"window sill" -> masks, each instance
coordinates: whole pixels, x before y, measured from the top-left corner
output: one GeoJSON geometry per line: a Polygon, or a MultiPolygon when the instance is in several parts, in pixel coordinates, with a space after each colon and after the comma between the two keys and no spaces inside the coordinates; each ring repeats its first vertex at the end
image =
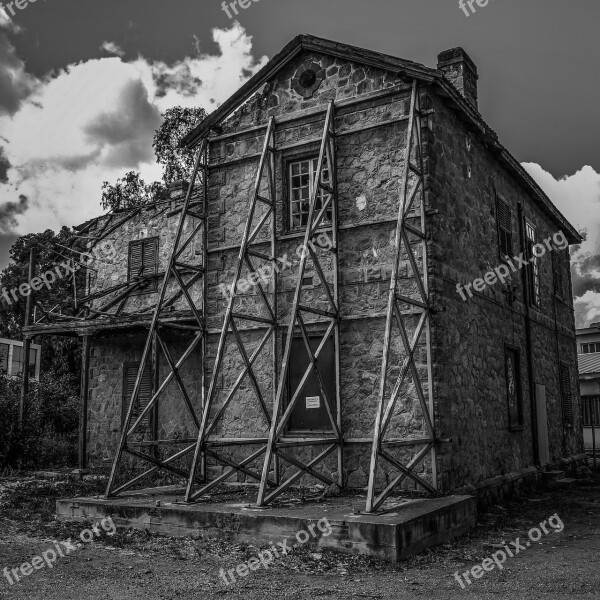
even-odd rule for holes
{"type": "Polygon", "coordinates": [[[325,436],[331,436],[335,437],[336,433],[332,430],[324,429],[323,430],[317,429],[312,429],[310,430],[299,430],[287,431],[283,438],[292,439],[302,438],[307,437],[313,437],[317,438],[325,436]]]}

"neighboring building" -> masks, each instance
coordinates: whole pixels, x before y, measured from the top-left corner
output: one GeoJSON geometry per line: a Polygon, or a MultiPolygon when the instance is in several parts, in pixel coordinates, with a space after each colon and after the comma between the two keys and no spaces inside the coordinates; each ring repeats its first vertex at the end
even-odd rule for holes
{"type": "Polygon", "coordinates": [[[585,446],[590,448],[593,444],[592,433],[592,426],[596,425],[596,444],[600,447],[600,323],[594,323],[588,328],[577,330],[577,338],[579,373],[580,391],[582,406],[582,416],[585,446]]]}
{"type": "MultiPolygon", "coordinates": [[[[22,375],[25,363],[24,346],[22,342],[0,338],[0,374],[6,375],[10,377],[22,375]]],[[[31,344],[29,363],[29,376],[39,381],[40,375],[41,351],[41,346],[33,344],[31,344]]]]}
{"type": "MultiPolygon", "coordinates": [[[[320,313],[305,314],[308,340],[323,334],[327,317],[339,327],[339,348],[334,336],[328,338],[318,359],[324,381],[310,373],[278,450],[305,461],[316,456],[314,449],[296,449],[298,442],[329,431],[326,398],[339,398],[328,406],[339,420],[344,447],[323,461],[324,469],[348,488],[364,488],[369,481],[372,438],[377,411],[391,274],[396,256],[395,234],[405,171],[413,182],[423,177],[424,205],[418,198],[403,223],[414,258],[404,249],[400,255],[397,298],[409,339],[420,329],[419,318],[427,318],[426,332],[414,349],[414,370],[404,380],[390,428],[389,454],[406,465],[413,459],[430,417],[436,432],[413,473],[439,490],[493,486],[504,480],[509,486],[549,465],[580,460],[583,452],[569,250],[582,239],[482,119],[477,107],[477,68],[462,48],[442,53],[436,70],[387,55],[300,35],[186,139],[191,148],[209,136],[207,195],[196,189],[196,216],[206,201],[207,239],[188,246],[179,261],[189,263],[188,282],[206,265],[205,286],[190,287],[189,295],[207,321],[205,357],[197,345],[178,374],[189,391],[191,404],[200,414],[203,378],[216,397],[209,416],[217,415],[233,390],[240,394],[211,434],[228,449],[225,457],[208,464],[211,477],[248,453],[244,446],[252,436],[269,436],[253,394],[257,386],[270,402],[297,284],[320,313]],[[319,242],[313,251],[322,258],[323,274],[310,267],[298,284],[298,258],[265,287],[271,292],[277,284],[276,345],[267,345],[254,364],[256,379],[237,384],[245,360],[229,338],[221,371],[214,380],[212,372],[228,300],[223,293],[232,283],[269,118],[275,117],[273,157],[276,204],[275,257],[293,257],[304,236],[327,107],[334,101],[337,169],[323,168],[322,182],[340,203],[337,223],[324,195],[316,198],[323,213],[321,232],[338,229],[338,248],[319,242]],[[405,164],[413,82],[417,82],[422,110],[416,117],[422,134],[423,170],[405,164]],[[520,271],[513,269],[506,283],[472,284],[465,302],[457,290],[503,264],[508,272],[509,257],[523,253],[529,265],[520,271]],[[333,284],[339,270],[339,314],[327,310],[324,278],[333,284]],[[424,272],[429,300],[419,304],[420,280],[414,270],[424,272]],[[554,237],[554,247],[539,257],[539,245],[554,237]]],[[[88,461],[91,467],[108,467],[115,453],[164,274],[171,254],[186,185],[176,184],[170,201],[100,217],[83,232],[113,245],[119,258],[89,274],[88,307],[84,320],[41,323],[27,330],[29,335],[60,334],[83,336],[88,378],[84,393],[88,461]]],[[[144,423],[147,437],[136,443],[152,446],[152,439],[191,442],[197,437],[174,379],[144,423]]],[[[161,334],[174,349],[175,362],[193,339],[193,314],[171,276],[166,294],[173,312],[161,316],[161,334]]],[[[253,326],[239,325],[239,337],[255,351],[267,326],[258,288],[246,285],[238,289],[237,307],[255,315],[253,326]]],[[[169,362],[154,340],[152,365],[142,377],[138,415],[169,371],[169,362]]],[[[293,390],[309,363],[301,336],[293,339],[286,389],[293,390]]],[[[389,372],[397,376],[406,357],[399,332],[394,334],[389,372]]],[[[398,470],[382,460],[375,484],[380,488],[394,482],[398,470]]],[[[269,237],[260,235],[254,247],[257,259],[271,253],[269,237]]],[[[181,238],[193,234],[194,224],[189,220],[181,238]]]]}

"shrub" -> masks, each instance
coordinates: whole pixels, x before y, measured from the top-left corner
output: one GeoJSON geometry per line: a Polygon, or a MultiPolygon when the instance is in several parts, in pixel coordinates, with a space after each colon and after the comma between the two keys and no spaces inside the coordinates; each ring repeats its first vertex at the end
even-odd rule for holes
{"type": "Polygon", "coordinates": [[[49,373],[43,376],[40,382],[31,381],[30,388],[25,404],[25,415],[23,431],[19,430],[18,422],[20,399],[21,379],[0,376],[0,465],[0,469],[12,468],[33,469],[72,466],[76,465],[79,416],[79,399],[77,393],[77,386],[72,376],[49,373]]]}

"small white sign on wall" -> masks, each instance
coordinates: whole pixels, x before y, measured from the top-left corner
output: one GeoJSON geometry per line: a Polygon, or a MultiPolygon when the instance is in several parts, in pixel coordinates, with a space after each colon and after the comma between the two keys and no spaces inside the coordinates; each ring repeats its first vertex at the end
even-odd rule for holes
{"type": "Polygon", "coordinates": [[[306,397],[306,408],[309,409],[316,409],[320,408],[321,402],[320,404],[320,399],[319,395],[314,397],[306,397]]]}

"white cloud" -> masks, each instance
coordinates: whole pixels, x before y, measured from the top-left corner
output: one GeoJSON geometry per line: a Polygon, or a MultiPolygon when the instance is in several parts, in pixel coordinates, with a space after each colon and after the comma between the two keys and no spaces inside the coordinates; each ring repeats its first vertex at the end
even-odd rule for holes
{"type": "Polygon", "coordinates": [[[586,232],[586,239],[572,255],[572,274],[574,294],[577,299],[575,303],[577,324],[580,328],[594,321],[600,321],[600,175],[591,166],[585,166],[573,175],[557,179],[536,163],[524,163],[523,166],[537,182],[567,219],[580,231],[586,232]]]}
{"type": "Polygon", "coordinates": [[[15,48],[6,33],[19,34],[22,30],[0,9],[0,115],[13,115],[20,109],[24,101],[36,88],[39,83],[37,79],[26,72],[24,62],[17,56],[15,48]]]}
{"type": "MultiPolygon", "coordinates": [[[[20,193],[28,197],[30,210],[16,218],[17,225],[14,231],[21,234],[80,223],[100,213],[101,186],[103,181],[113,182],[128,170],[139,170],[146,181],[160,180],[162,170],[155,162],[151,145],[154,131],[160,122],[160,113],[175,105],[204,107],[209,113],[228,97],[265,62],[266,58],[256,61],[252,55],[252,42],[241,26],[237,24],[228,30],[213,30],[213,36],[220,50],[216,55],[204,54],[185,58],[171,66],[158,62],[149,62],[143,56],[128,64],[115,55],[70,65],[39,85],[12,116],[0,116],[4,153],[11,166],[8,170],[8,183],[0,185],[0,204],[18,201],[20,193]],[[187,88],[184,76],[192,83],[187,88]]],[[[103,46],[119,49],[106,42],[103,46]]]]}
{"type": "Polygon", "coordinates": [[[124,57],[125,53],[115,42],[104,41],[99,48],[110,54],[117,55],[115,56],[124,57]]]}

